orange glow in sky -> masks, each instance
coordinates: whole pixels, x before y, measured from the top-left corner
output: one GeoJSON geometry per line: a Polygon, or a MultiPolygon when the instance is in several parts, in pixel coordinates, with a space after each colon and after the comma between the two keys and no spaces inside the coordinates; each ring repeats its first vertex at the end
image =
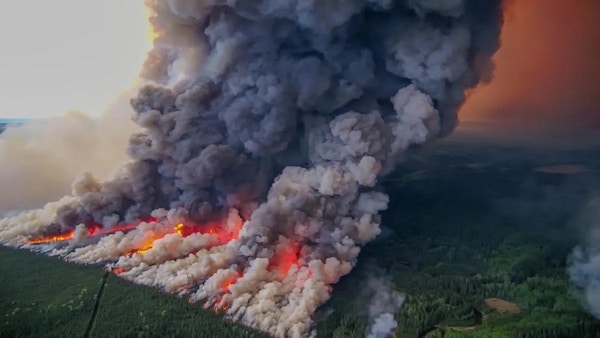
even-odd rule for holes
{"type": "Polygon", "coordinates": [[[0,57],[0,118],[41,118],[63,114],[71,110],[79,110],[92,115],[100,115],[119,93],[135,85],[146,53],[151,48],[151,38],[147,19],[148,13],[142,0],[56,0],[48,1],[18,0],[20,1],[0,1],[0,39],[2,46],[0,57]]]}
{"type": "Polygon", "coordinates": [[[493,81],[474,90],[459,114],[461,121],[489,121],[526,126],[531,125],[542,127],[600,127],[600,0],[517,0],[510,3],[502,35],[502,46],[495,56],[496,68],[493,81]]]}

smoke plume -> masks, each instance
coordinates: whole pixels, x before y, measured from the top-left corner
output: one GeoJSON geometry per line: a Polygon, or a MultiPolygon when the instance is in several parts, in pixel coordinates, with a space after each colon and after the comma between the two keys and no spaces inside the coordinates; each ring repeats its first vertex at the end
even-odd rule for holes
{"type": "Polygon", "coordinates": [[[146,0],[153,14],[151,21],[158,36],[142,72],[148,82],[131,102],[135,112],[134,120],[143,130],[131,136],[127,152],[132,160],[111,179],[103,182],[86,173],[74,181],[71,196],[40,209],[0,221],[0,240],[14,246],[68,241],[68,245],[57,246],[53,252],[80,263],[109,262],[112,271],[130,280],[184,295],[241,323],[279,337],[305,337],[313,332],[311,314],[330,297],[331,287],[355,265],[361,246],[379,235],[380,211],[387,207],[388,199],[376,182],[393,170],[406,150],[452,131],[457,121],[456,112],[464,100],[464,91],[491,76],[491,57],[498,47],[502,16],[501,1],[451,0],[326,0],[316,1],[270,0],[244,1],[228,0],[146,0]]]}
{"type": "Polygon", "coordinates": [[[596,199],[589,204],[586,211],[581,221],[591,225],[587,236],[587,243],[581,246],[576,247],[569,258],[569,264],[568,271],[572,281],[581,292],[582,301],[584,305],[594,317],[600,318],[600,200],[596,199]]]}
{"type": "Polygon", "coordinates": [[[372,322],[367,335],[368,338],[386,338],[394,336],[394,332],[398,325],[394,317],[404,302],[405,296],[393,290],[392,281],[387,278],[381,277],[377,278],[371,277],[368,281],[366,286],[371,300],[369,307],[369,316],[372,322]]]}
{"type": "Polygon", "coordinates": [[[0,214],[41,207],[47,202],[69,194],[71,182],[82,172],[88,171],[102,179],[109,179],[116,166],[125,162],[127,158],[124,148],[127,146],[128,138],[135,126],[131,121],[132,111],[128,104],[131,94],[125,94],[115,101],[105,114],[98,118],[91,118],[79,112],[74,112],[52,119],[32,121],[22,125],[10,127],[0,135],[0,185],[2,189],[0,196],[0,214]]]}

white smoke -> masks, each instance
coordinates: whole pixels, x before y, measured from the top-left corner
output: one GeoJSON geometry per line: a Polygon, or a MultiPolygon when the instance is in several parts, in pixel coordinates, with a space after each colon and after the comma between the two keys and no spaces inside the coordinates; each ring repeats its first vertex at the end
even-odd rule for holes
{"type": "Polygon", "coordinates": [[[393,314],[389,313],[384,313],[375,318],[375,321],[371,327],[369,332],[366,338],[387,338],[394,337],[394,331],[397,327],[397,322],[396,322],[393,314]]]}
{"type": "Polygon", "coordinates": [[[390,279],[383,277],[371,277],[367,282],[366,289],[368,290],[370,302],[369,307],[369,316],[371,320],[371,325],[368,331],[367,338],[384,338],[393,337],[393,333],[398,325],[395,319],[395,315],[400,309],[405,299],[404,295],[394,290],[390,279]]]}
{"type": "Polygon", "coordinates": [[[582,220],[587,223],[589,227],[589,231],[587,235],[587,243],[581,246],[577,246],[569,258],[569,262],[568,271],[572,281],[581,292],[581,296],[583,304],[595,318],[600,318],[600,200],[594,200],[588,206],[582,220]]]}
{"type": "MultiPolygon", "coordinates": [[[[330,0],[314,1],[275,0],[245,1],[147,0],[159,36],[142,72],[149,82],[132,101],[135,122],[143,129],[130,137],[128,153],[132,159],[108,181],[97,175],[83,174],[74,182],[71,197],[43,209],[0,220],[0,241],[11,246],[68,240],[70,244],[54,251],[77,263],[110,262],[111,271],[137,283],[155,286],[199,301],[234,320],[277,337],[301,337],[313,334],[312,313],[330,297],[331,287],[354,266],[362,246],[380,234],[380,212],[387,208],[388,198],[378,185],[378,180],[392,171],[407,149],[452,131],[465,90],[477,84],[485,68],[497,48],[502,16],[501,1],[451,1],[330,0]]],[[[373,330],[395,325],[391,316],[401,304],[401,297],[391,293],[386,301],[374,303],[373,330]]]]}

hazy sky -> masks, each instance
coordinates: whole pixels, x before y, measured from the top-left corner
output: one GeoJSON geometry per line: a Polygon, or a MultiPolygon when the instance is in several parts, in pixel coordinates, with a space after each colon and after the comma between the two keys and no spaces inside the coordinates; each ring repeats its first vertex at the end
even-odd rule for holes
{"type": "Polygon", "coordinates": [[[133,85],[149,44],[146,13],[142,0],[2,0],[0,4],[0,41],[2,45],[0,55],[0,117],[45,117],[62,114],[74,108],[97,116],[119,92],[133,85]]]}
{"type": "Polygon", "coordinates": [[[502,36],[502,46],[495,58],[497,66],[494,79],[489,85],[476,89],[462,110],[460,116],[462,121],[491,121],[521,126],[556,129],[573,128],[600,128],[600,0],[514,0],[508,12],[502,36]]]}
{"type": "MultiPolygon", "coordinates": [[[[76,108],[94,115],[98,115],[117,93],[132,85],[149,46],[145,11],[141,0],[20,0],[16,1],[0,1],[0,41],[2,45],[0,56],[0,117],[44,117],[61,114],[76,108]]],[[[492,83],[475,90],[460,114],[462,121],[494,121],[521,125],[600,126],[600,0],[518,0],[513,2],[503,32],[501,49],[495,57],[497,64],[496,75],[492,83]]]]}

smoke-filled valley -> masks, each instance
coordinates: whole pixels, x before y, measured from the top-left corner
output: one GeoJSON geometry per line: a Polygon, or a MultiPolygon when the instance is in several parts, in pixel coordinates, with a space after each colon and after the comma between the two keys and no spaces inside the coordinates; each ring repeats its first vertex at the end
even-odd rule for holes
{"type": "MultiPolygon", "coordinates": [[[[178,295],[231,321],[275,337],[300,337],[321,335],[374,337],[442,335],[468,327],[491,331],[496,315],[496,296],[522,302],[531,283],[550,283],[554,289],[568,285],[563,264],[576,239],[555,246],[551,235],[540,250],[523,242],[545,222],[559,233],[595,188],[588,176],[555,184],[542,183],[547,167],[530,181],[508,181],[520,197],[495,187],[484,189],[500,167],[452,158],[459,172],[441,154],[421,149],[453,132],[467,91],[493,78],[493,56],[499,47],[504,10],[502,1],[333,0],[321,1],[263,0],[248,2],[220,0],[147,0],[154,41],[141,73],[143,82],[125,106],[119,101],[109,115],[94,121],[75,114],[56,122],[35,123],[9,128],[0,138],[0,180],[4,189],[0,201],[0,243],[62,257],[72,263],[102,265],[106,271],[100,293],[112,275],[178,295]],[[492,212],[482,228],[490,232],[504,219],[526,223],[517,239],[498,229],[498,243],[485,239],[471,252],[454,241],[469,233],[480,236],[467,217],[482,217],[474,210],[461,210],[456,201],[477,205],[470,195],[483,194],[481,209],[492,212]],[[523,251],[514,264],[505,263],[500,256],[512,248],[523,251]],[[537,273],[553,273],[563,268],[556,280],[529,280],[537,273]],[[448,228],[428,224],[445,220],[427,213],[447,213],[448,228]],[[545,261],[540,270],[528,270],[529,258],[545,261]],[[426,288],[447,288],[452,295],[436,293],[426,296],[426,288]],[[440,272],[446,263],[459,273],[440,272]],[[453,195],[432,200],[429,193],[453,195]],[[117,122],[132,117],[134,124],[117,122]],[[477,259],[464,258],[481,251],[477,259]]],[[[562,299],[561,320],[579,318],[563,332],[591,332],[599,327],[568,298],[562,299]]],[[[576,285],[589,294],[594,284],[576,267],[587,258],[576,250],[570,272],[576,285]]],[[[526,320],[516,326],[523,333],[533,330],[526,320]]],[[[95,326],[97,303],[86,335],[95,326]]],[[[467,160],[479,161],[479,152],[467,160]]]]}

